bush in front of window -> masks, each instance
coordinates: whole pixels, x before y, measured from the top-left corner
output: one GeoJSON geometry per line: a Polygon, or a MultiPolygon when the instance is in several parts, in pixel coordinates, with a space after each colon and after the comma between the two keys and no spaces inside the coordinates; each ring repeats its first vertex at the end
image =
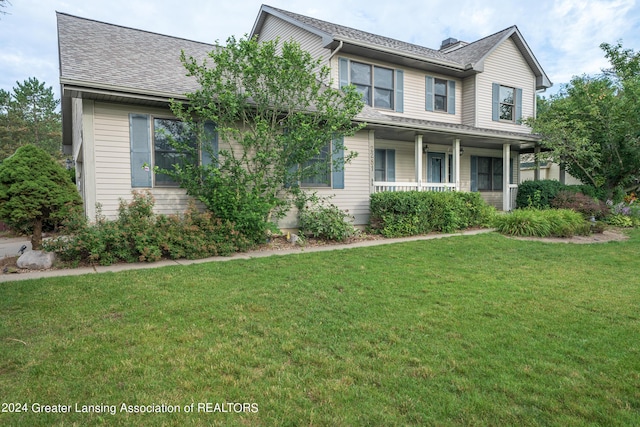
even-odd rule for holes
{"type": "Polygon", "coordinates": [[[371,208],[370,227],[372,231],[377,232],[387,237],[398,237],[424,234],[435,231],[448,233],[473,227],[484,227],[490,225],[495,214],[495,209],[487,204],[478,193],[446,192],[427,192],[412,191],[408,192],[384,192],[371,194],[371,208]]]}
{"type": "Polygon", "coordinates": [[[219,255],[229,255],[235,252],[248,249],[250,245],[247,239],[234,228],[233,224],[216,218],[209,212],[200,212],[192,203],[183,215],[159,215],[153,213],[154,199],[149,192],[134,192],[132,201],[128,203],[121,200],[117,219],[111,222],[99,214],[95,224],[87,224],[78,218],[70,217],[63,227],[63,236],[43,243],[44,248],[48,251],[57,253],[62,261],[76,263],[86,262],[107,265],[119,262],[154,262],[164,258],[176,259],[181,258],[195,259],[219,255]]]}
{"type": "Polygon", "coordinates": [[[335,241],[345,241],[357,234],[358,230],[354,227],[353,222],[354,218],[344,211],[339,208],[335,205],[314,197],[299,203],[298,201],[299,229],[302,234],[324,240],[335,241]]]}

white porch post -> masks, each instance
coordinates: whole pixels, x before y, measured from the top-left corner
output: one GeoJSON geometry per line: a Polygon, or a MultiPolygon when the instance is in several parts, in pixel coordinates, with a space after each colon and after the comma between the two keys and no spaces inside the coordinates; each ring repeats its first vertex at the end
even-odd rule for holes
{"type": "Polygon", "coordinates": [[[461,188],[460,181],[460,139],[454,139],[453,156],[453,162],[454,172],[452,175],[455,185],[455,190],[459,192],[461,188]]]}
{"type": "Polygon", "coordinates": [[[503,211],[511,211],[511,204],[510,175],[511,174],[510,167],[510,144],[503,144],[503,211]]]}
{"type": "Polygon", "coordinates": [[[416,135],[415,140],[415,179],[418,185],[418,190],[421,190],[422,184],[422,167],[423,169],[422,162],[422,149],[423,135],[419,134],[421,135],[416,135]]]}
{"type": "Polygon", "coordinates": [[[374,180],[375,182],[375,130],[369,130],[368,133],[369,162],[370,166],[369,170],[370,180],[370,194],[373,194],[375,191],[374,180]]]}

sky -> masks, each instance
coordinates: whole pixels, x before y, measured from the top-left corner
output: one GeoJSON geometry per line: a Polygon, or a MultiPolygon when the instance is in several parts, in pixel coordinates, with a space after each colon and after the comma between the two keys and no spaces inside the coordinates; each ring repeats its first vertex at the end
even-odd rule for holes
{"type": "MultiPolygon", "coordinates": [[[[443,39],[452,37],[469,43],[516,24],[530,48],[554,85],[546,94],[555,93],[575,75],[596,75],[609,65],[599,45],[604,42],[612,44],[622,41],[624,47],[640,52],[640,0],[400,0],[392,1],[370,0],[326,0],[318,1],[264,0],[271,6],[438,50],[443,39]]],[[[230,36],[241,37],[250,33],[262,4],[262,0],[101,0],[8,0],[0,17],[0,88],[9,91],[19,83],[33,76],[53,88],[56,98],[60,97],[56,17],[56,11],[113,24],[209,43],[224,42],[230,36]]]]}

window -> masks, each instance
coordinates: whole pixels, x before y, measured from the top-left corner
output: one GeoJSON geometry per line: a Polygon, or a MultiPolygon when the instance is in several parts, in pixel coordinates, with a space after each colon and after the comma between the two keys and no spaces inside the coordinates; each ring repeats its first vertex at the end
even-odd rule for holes
{"type": "Polygon", "coordinates": [[[510,87],[500,86],[499,93],[499,100],[500,104],[499,109],[500,114],[499,118],[502,120],[513,121],[514,115],[514,105],[515,97],[514,95],[515,89],[510,87]]]}
{"type": "Polygon", "coordinates": [[[167,174],[153,174],[154,166],[164,169],[171,170],[175,164],[181,165],[198,163],[200,154],[202,165],[212,165],[218,152],[218,141],[214,123],[204,123],[201,144],[198,148],[198,139],[195,133],[189,130],[187,125],[177,119],[154,118],[146,114],[133,114],[129,115],[130,156],[131,168],[131,188],[149,188],[153,186],[178,186],[167,174]],[[170,145],[170,138],[190,149],[190,154],[181,154],[170,145]]]}
{"type": "Polygon", "coordinates": [[[433,111],[444,112],[450,114],[455,114],[455,81],[437,78],[430,76],[426,76],[425,81],[426,92],[425,93],[425,107],[426,111],[433,111]]]}
{"type": "Polygon", "coordinates": [[[331,183],[330,179],[331,163],[329,159],[330,154],[331,144],[326,144],[322,149],[319,154],[308,161],[303,166],[303,171],[305,171],[305,176],[301,179],[300,184],[303,187],[328,187],[331,183]],[[306,174],[310,172],[310,176],[306,174]]]}
{"type": "Polygon", "coordinates": [[[493,121],[510,122],[519,124],[522,118],[522,103],[523,93],[522,89],[501,85],[497,83],[493,83],[492,116],[493,121]]]}
{"type": "MultiPolygon", "coordinates": [[[[189,146],[194,148],[197,140],[195,134],[181,121],[173,119],[166,119],[154,118],[154,136],[153,140],[154,158],[154,166],[161,169],[172,170],[175,164],[182,166],[188,163],[197,163],[197,156],[189,156],[183,153],[179,153],[169,142],[174,140],[177,144],[189,146]]],[[[155,173],[155,185],[160,186],[176,186],[178,185],[170,176],[160,173],[155,173]]]]}
{"type": "Polygon", "coordinates": [[[380,182],[395,182],[395,150],[389,149],[375,149],[374,168],[374,180],[380,182]]]}
{"type": "Polygon", "coordinates": [[[501,158],[479,157],[477,159],[478,191],[502,191],[503,177],[503,161],[501,158]]]}
{"type": "Polygon", "coordinates": [[[294,164],[290,166],[291,177],[292,181],[285,186],[291,186],[300,174],[300,168],[304,171],[303,176],[298,183],[301,187],[330,187],[334,189],[345,189],[344,154],[343,137],[333,139],[323,147],[318,154],[304,164],[294,164]]]}
{"type": "Polygon", "coordinates": [[[447,82],[448,81],[436,78],[434,81],[434,111],[447,111],[447,82]]]}
{"type": "Polygon", "coordinates": [[[403,71],[363,63],[349,60],[345,58],[339,58],[340,88],[352,84],[362,96],[365,103],[376,108],[389,109],[394,109],[398,112],[403,112],[403,71]]]}

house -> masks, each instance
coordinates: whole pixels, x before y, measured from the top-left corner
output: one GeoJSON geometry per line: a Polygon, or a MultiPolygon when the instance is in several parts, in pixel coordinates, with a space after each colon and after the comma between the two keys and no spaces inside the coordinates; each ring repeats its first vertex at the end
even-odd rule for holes
{"type": "MultiPolygon", "coordinates": [[[[355,216],[356,224],[368,223],[370,194],[382,191],[479,191],[485,200],[503,210],[513,209],[519,176],[519,154],[533,151],[539,139],[520,120],[535,115],[536,92],[552,85],[516,26],[511,27],[472,43],[447,38],[439,49],[430,49],[263,5],[250,34],[260,40],[295,40],[315,58],[322,58],[331,69],[334,86],[354,85],[367,104],[357,119],[367,127],[343,141],[346,148],[359,154],[340,174],[334,174],[327,180],[310,181],[302,184],[320,195],[333,195],[332,202],[355,216]]],[[[178,57],[183,49],[188,57],[203,58],[215,46],[57,13],[64,145],[76,162],[77,181],[89,219],[96,218],[96,202],[105,216],[115,217],[119,200],[131,198],[131,190],[148,188],[156,198],[156,211],[164,213],[183,211],[188,200],[183,190],[145,165],[170,165],[171,151],[158,136],[174,122],[167,103],[197,88],[194,78],[187,77],[178,57]]],[[[279,225],[286,228],[296,226],[291,215],[279,225]]]]}
{"type": "Polygon", "coordinates": [[[568,173],[560,165],[549,160],[539,160],[536,165],[535,154],[523,154],[520,159],[520,183],[525,181],[544,180],[557,180],[563,184],[572,185],[581,185],[582,182],[568,173]]]}

